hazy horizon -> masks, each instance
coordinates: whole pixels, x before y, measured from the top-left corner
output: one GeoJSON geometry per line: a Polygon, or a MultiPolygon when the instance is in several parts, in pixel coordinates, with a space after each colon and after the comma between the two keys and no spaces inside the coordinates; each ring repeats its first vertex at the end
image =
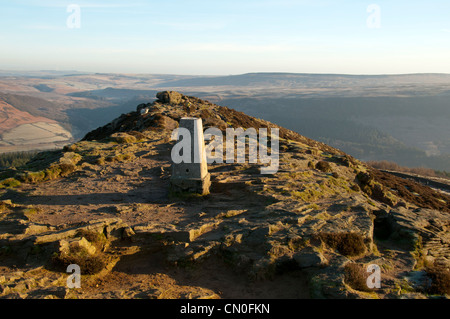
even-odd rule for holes
{"type": "Polygon", "coordinates": [[[427,72],[405,73],[342,73],[320,72],[293,72],[273,71],[269,72],[259,71],[253,71],[242,73],[204,74],[196,73],[198,74],[188,73],[162,73],[140,72],[123,72],[93,71],[61,69],[13,69],[1,68],[0,72],[23,73],[41,73],[50,72],[71,74],[69,73],[90,74],[100,74],[143,75],[172,75],[191,76],[200,77],[204,76],[211,77],[218,77],[235,76],[251,74],[277,74],[310,75],[322,75],[345,76],[400,76],[423,75],[450,75],[450,72],[427,72]]]}

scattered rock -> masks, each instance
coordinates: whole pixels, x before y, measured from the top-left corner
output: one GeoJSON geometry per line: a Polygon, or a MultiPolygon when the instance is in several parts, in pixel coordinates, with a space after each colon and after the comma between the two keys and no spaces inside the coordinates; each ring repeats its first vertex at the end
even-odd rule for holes
{"type": "Polygon", "coordinates": [[[52,231],[55,230],[55,227],[53,227],[45,225],[33,224],[31,224],[26,228],[24,233],[28,235],[31,235],[43,233],[48,231],[52,231]]]}
{"type": "Polygon", "coordinates": [[[81,238],[75,238],[67,240],[60,240],[59,243],[59,251],[62,253],[69,254],[71,250],[72,251],[76,251],[77,250],[82,249],[88,253],[88,254],[93,255],[96,253],[96,248],[88,241],[83,237],[81,238]]]}
{"type": "Polygon", "coordinates": [[[122,236],[123,239],[131,239],[135,234],[135,233],[131,227],[128,227],[124,228],[122,236]]]}
{"type": "Polygon", "coordinates": [[[326,265],[327,261],[325,257],[319,252],[313,248],[311,247],[307,247],[298,252],[293,255],[293,258],[297,263],[300,268],[318,267],[322,267],[326,265]]]}
{"type": "Polygon", "coordinates": [[[332,167],[330,163],[325,161],[320,161],[316,163],[315,167],[316,169],[327,173],[332,172],[332,167]]]}
{"type": "Polygon", "coordinates": [[[159,102],[164,103],[173,104],[178,105],[176,104],[181,104],[183,96],[183,95],[177,92],[173,91],[165,91],[157,93],[156,97],[158,98],[159,102]]]}
{"type": "Polygon", "coordinates": [[[136,137],[127,133],[122,132],[118,132],[111,135],[111,140],[120,144],[134,143],[137,141],[136,137]]]}

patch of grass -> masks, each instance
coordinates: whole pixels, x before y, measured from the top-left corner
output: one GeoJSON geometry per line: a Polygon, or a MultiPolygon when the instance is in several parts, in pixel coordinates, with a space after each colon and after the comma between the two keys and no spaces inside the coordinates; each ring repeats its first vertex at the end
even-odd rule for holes
{"type": "Polygon", "coordinates": [[[375,203],[375,202],[369,199],[368,198],[368,202],[367,200],[368,204],[370,204],[371,206],[378,207],[375,203]]]}
{"type": "Polygon", "coordinates": [[[316,220],[317,219],[327,220],[331,218],[331,215],[326,212],[322,212],[316,215],[315,216],[316,220]]]}
{"type": "Polygon", "coordinates": [[[21,185],[20,181],[19,181],[14,178],[7,178],[7,179],[0,181],[0,189],[5,188],[12,188],[19,187],[21,185]]]}
{"type": "Polygon", "coordinates": [[[38,209],[33,207],[27,207],[29,208],[25,208],[23,211],[23,214],[27,216],[29,215],[33,215],[37,213],[38,211],[38,209]]]}
{"type": "Polygon", "coordinates": [[[290,195],[297,199],[300,199],[305,202],[313,202],[325,196],[324,192],[319,190],[320,188],[319,184],[313,183],[318,186],[317,187],[311,186],[313,187],[305,187],[303,190],[299,191],[292,191],[290,195]]]}
{"type": "Polygon", "coordinates": [[[395,268],[391,265],[386,263],[384,263],[380,265],[380,268],[385,272],[387,272],[392,270],[395,268]]]}
{"type": "Polygon", "coordinates": [[[281,222],[279,222],[275,224],[270,224],[269,227],[269,236],[270,236],[279,231],[285,227],[281,222]]]}
{"type": "Polygon", "coordinates": [[[51,261],[54,266],[64,272],[68,265],[72,264],[76,264],[80,267],[82,274],[91,275],[98,273],[106,267],[107,261],[105,256],[102,252],[108,243],[108,241],[104,234],[87,230],[81,230],[77,232],[76,237],[83,237],[91,244],[95,247],[95,254],[89,253],[86,248],[79,246],[71,246],[69,251],[62,251],[53,255],[51,261]]]}
{"type": "Polygon", "coordinates": [[[69,253],[65,253],[55,254],[52,258],[52,264],[57,268],[62,270],[60,271],[65,271],[70,264],[76,264],[79,266],[82,273],[83,274],[91,275],[99,272],[105,268],[106,264],[105,258],[101,255],[90,255],[84,248],[78,247],[76,248],[72,248],[69,253]]]}
{"type": "Polygon", "coordinates": [[[349,285],[352,288],[359,291],[368,292],[373,292],[367,285],[367,279],[369,275],[363,266],[359,264],[355,263],[347,263],[344,268],[344,279],[345,283],[349,285]]]}
{"type": "Polygon", "coordinates": [[[1,200],[0,203],[0,211],[5,211],[12,207],[14,207],[14,203],[10,200],[9,199],[7,200],[1,200]]]}
{"type": "Polygon", "coordinates": [[[363,237],[361,235],[354,233],[321,233],[315,236],[319,239],[329,247],[337,251],[343,255],[348,257],[362,255],[366,250],[366,246],[365,246],[363,237]]]}
{"type": "Polygon", "coordinates": [[[44,171],[32,172],[27,171],[20,175],[20,180],[21,178],[22,182],[32,184],[40,182],[44,180],[46,175],[44,171]]]}
{"type": "Polygon", "coordinates": [[[114,163],[115,162],[124,162],[129,161],[135,158],[134,154],[130,153],[122,153],[124,154],[120,154],[112,156],[107,156],[105,159],[106,162],[114,163]]]}
{"type": "Polygon", "coordinates": [[[300,237],[293,237],[295,238],[291,238],[288,242],[288,248],[292,250],[293,251],[297,251],[305,247],[309,244],[309,239],[307,239],[300,237]]]}
{"type": "Polygon", "coordinates": [[[343,192],[350,193],[354,192],[355,191],[351,189],[349,184],[348,181],[343,178],[334,176],[330,176],[324,183],[332,193],[336,194],[343,193],[343,192]]]}
{"type": "Polygon", "coordinates": [[[114,133],[110,138],[111,141],[120,144],[126,144],[133,143],[137,142],[137,138],[135,136],[125,133],[114,133]]]}
{"type": "Polygon", "coordinates": [[[315,168],[316,169],[320,171],[328,173],[332,172],[332,167],[330,163],[325,161],[320,161],[316,163],[315,168]]]}
{"type": "Polygon", "coordinates": [[[105,163],[106,162],[104,157],[101,156],[99,157],[95,160],[95,164],[100,165],[104,165],[105,163]]]}
{"type": "Polygon", "coordinates": [[[378,248],[374,242],[372,245],[372,254],[375,256],[381,257],[381,254],[379,250],[378,249],[378,248]]]}
{"type": "Polygon", "coordinates": [[[326,197],[337,195],[344,193],[349,193],[353,192],[350,188],[348,183],[345,179],[341,178],[336,178],[331,176],[326,179],[311,183],[299,183],[297,184],[300,189],[291,191],[291,196],[297,199],[299,199],[305,202],[313,202],[326,197]]]}
{"type": "Polygon", "coordinates": [[[403,279],[395,281],[395,290],[400,292],[400,294],[405,294],[412,293],[416,291],[411,285],[407,279],[403,279]]]}
{"type": "Polygon", "coordinates": [[[35,184],[43,181],[52,180],[61,177],[65,177],[67,176],[76,170],[76,165],[72,163],[66,162],[61,163],[52,165],[44,170],[38,171],[26,171],[18,175],[18,177],[22,182],[30,184],[35,184]]]}
{"type": "Polygon", "coordinates": [[[55,166],[51,166],[44,171],[45,175],[44,181],[45,180],[51,180],[55,179],[59,177],[61,173],[61,168],[60,170],[59,165],[53,165],[55,166]]]}
{"type": "Polygon", "coordinates": [[[431,284],[427,292],[431,294],[435,294],[440,295],[450,294],[450,270],[442,267],[433,266],[426,268],[426,272],[428,276],[431,280],[431,284]]]}
{"type": "Polygon", "coordinates": [[[75,165],[71,163],[61,163],[60,165],[59,163],[60,176],[64,176],[63,177],[67,176],[76,170],[76,165],[75,165]]]}
{"type": "Polygon", "coordinates": [[[309,205],[308,205],[306,209],[311,209],[316,210],[320,209],[320,206],[314,203],[309,205]]]}
{"type": "Polygon", "coordinates": [[[76,143],[70,145],[66,145],[63,147],[63,151],[70,152],[77,152],[79,150],[76,143]]]}
{"type": "Polygon", "coordinates": [[[32,184],[67,176],[76,170],[77,168],[76,164],[82,160],[82,156],[73,152],[58,152],[43,152],[38,154],[33,160],[33,161],[27,164],[20,173],[15,173],[18,179],[23,182],[32,184]]]}
{"type": "Polygon", "coordinates": [[[331,176],[328,178],[328,182],[331,186],[332,185],[340,187],[348,187],[348,182],[342,178],[338,177],[331,176]]]}
{"type": "Polygon", "coordinates": [[[423,241],[421,236],[419,235],[416,236],[412,235],[402,239],[406,246],[412,247],[412,250],[410,251],[411,255],[415,258],[416,262],[414,269],[417,270],[421,269],[425,267],[425,256],[423,252],[423,241]]]}
{"type": "Polygon", "coordinates": [[[289,180],[293,179],[294,180],[306,180],[312,177],[313,175],[314,174],[310,171],[305,171],[301,172],[293,171],[294,172],[284,173],[282,175],[283,177],[289,180]]]}

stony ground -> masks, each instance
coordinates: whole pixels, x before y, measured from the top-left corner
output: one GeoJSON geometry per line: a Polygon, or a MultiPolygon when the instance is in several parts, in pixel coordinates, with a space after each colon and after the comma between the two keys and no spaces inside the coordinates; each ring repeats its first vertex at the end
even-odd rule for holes
{"type": "Polygon", "coordinates": [[[110,124],[87,135],[85,139],[60,151],[43,153],[24,169],[2,173],[0,211],[0,297],[9,298],[425,298],[445,295],[435,292],[430,268],[447,271],[450,263],[449,198],[418,186],[414,190],[415,198],[410,197],[399,178],[395,187],[387,187],[372,169],[339,151],[284,129],[280,130],[280,167],[275,175],[261,175],[260,164],[212,164],[208,166],[212,182],[209,195],[175,194],[170,191],[170,153],[173,143],[169,137],[180,116],[202,116],[206,127],[263,127],[271,124],[191,97],[168,94],[153,104],[139,106],[137,112],[125,115],[110,124]],[[65,269],[70,262],[80,264],[82,275],[80,289],[67,289],[65,269]],[[365,270],[370,263],[381,267],[381,289],[368,289],[359,285],[369,275],[365,270]],[[351,264],[361,271],[351,272],[351,264]]]}

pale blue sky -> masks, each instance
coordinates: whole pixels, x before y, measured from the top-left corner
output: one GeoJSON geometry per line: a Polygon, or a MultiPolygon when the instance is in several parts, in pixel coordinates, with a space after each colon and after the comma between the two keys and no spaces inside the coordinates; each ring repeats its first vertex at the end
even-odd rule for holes
{"type": "Polygon", "coordinates": [[[2,1],[0,9],[0,69],[33,70],[46,69],[133,73],[219,74],[237,74],[251,72],[348,73],[352,74],[433,73],[450,73],[450,0],[415,1],[393,0],[368,1],[354,0],[259,0],[218,0],[150,0],[111,1],[93,0],[20,0],[15,1],[2,1]],[[80,5],[80,28],[69,28],[66,22],[71,13],[66,10],[69,4],[80,5]],[[380,8],[380,28],[369,28],[367,20],[371,14],[366,10],[373,3],[380,8]]]}

